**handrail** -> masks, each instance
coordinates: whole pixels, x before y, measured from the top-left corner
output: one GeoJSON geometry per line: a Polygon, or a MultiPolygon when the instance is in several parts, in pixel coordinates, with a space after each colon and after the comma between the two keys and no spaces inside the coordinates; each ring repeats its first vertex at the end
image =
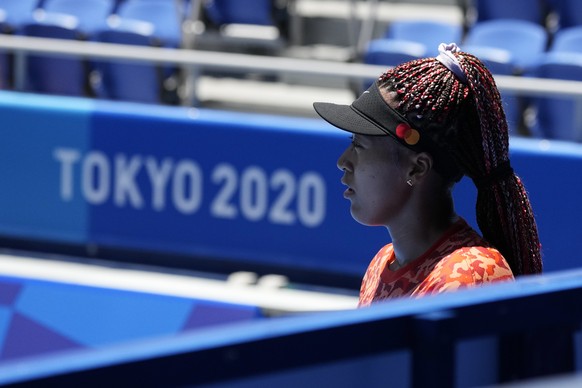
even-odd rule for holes
{"type": "MultiPolygon", "coordinates": [[[[201,68],[224,69],[236,72],[258,71],[269,74],[289,74],[360,80],[374,78],[386,70],[386,66],[373,65],[281,57],[269,57],[245,54],[179,49],[138,46],[96,42],[84,42],[59,39],[4,35],[0,37],[0,50],[6,50],[18,53],[40,53],[61,56],[86,57],[104,59],[143,62],[151,62],[159,64],[171,64],[201,68]]],[[[495,79],[499,89],[531,95],[557,95],[575,97],[582,97],[582,82],[525,77],[496,75],[495,79]]]]}
{"type": "Polygon", "coordinates": [[[158,64],[190,65],[202,68],[225,69],[231,70],[236,72],[259,71],[266,73],[285,73],[323,76],[332,78],[339,77],[358,79],[363,79],[376,76],[385,70],[386,66],[373,66],[362,64],[345,63],[329,61],[298,59],[281,57],[269,57],[254,55],[196,50],[177,49],[94,42],[87,42],[57,39],[20,36],[2,35],[0,42],[0,49],[10,50],[19,53],[27,52],[49,54],[60,56],[86,57],[141,62],[152,62],[158,64]]]}

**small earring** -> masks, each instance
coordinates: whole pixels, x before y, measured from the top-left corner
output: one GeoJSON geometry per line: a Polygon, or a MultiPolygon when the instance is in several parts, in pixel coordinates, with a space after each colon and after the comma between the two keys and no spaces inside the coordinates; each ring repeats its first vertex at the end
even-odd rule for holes
{"type": "Polygon", "coordinates": [[[405,182],[411,187],[413,186],[413,183],[411,179],[409,179],[405,182]]]}

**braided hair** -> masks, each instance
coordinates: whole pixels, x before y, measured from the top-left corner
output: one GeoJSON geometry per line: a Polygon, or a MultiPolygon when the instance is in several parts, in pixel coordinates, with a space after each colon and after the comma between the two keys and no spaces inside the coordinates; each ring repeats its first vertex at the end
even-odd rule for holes
{"type": "Polygon", "coordinates": [[[435,58],[425,58],[404,63],[383,74],[378,81],[383,96],[396,95],[397,111],[417,122],[425,134],[450,154],[459,170],[444,178],[456,181],[464,174],[473,180],[478,190],[476,207],[477,221],[484,238],[501,252],[506,259],[515,275],[535,274],[542,272],[542,264],[539,239],[533,212],[525,189],[519,177],[513,173],[509,163],[508,127],[499,92],[491,74],[480,60],[468,53],[458,52],[454,55],[466,78],[464,83],[451,71],[435,58]]]}

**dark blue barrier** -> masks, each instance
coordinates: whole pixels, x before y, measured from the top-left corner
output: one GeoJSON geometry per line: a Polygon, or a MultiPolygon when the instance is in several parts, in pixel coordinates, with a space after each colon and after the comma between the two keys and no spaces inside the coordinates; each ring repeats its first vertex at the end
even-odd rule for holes
{"type": "Polygon", "coordinates": [[[200,331],[192,334],[94,350],[73,351],[67,354],[0,365],[0,383],[9,386],[132,386],[155,387],[201,386],[216,387],[249,387],[266,386],[289,387],[320,385],[338,387],[368,386],[373,387],[452,387],[487,386],[503,382],[559,373],[582,372],[580,324],[582,320],[582,271],[573,271],[526,278],[516,281],[419,299],[412,303],[406,299],[382,303],[366,309],[265,320],[200,331]]]}
{"type": "MultiPolygon", "coordinates": [[[[359,279],[376,250],[389,240],[384,229],[361,226],[351,219],[335,161],[349,142],[348,135],[319,120],[172,107],[166,107],[0,92],[0,205],[0,236],[5,242],[20,241],[26,246],[35,243],[74,245],[101,249],[108,248],[151,253],[154,264],[165,265],[174,254],[184,258],[181,265],[195,269],[201,261],[219,263],[229,270],[265,266],[280,272],[300,271],[328,276],[336,275],[359,279]]],[[[582,212],[582,184],[577,172],[582,166],[582,145],[515,139],[511,148],[513,164],[528,188],[538,220],[545,256],[545,269],[550,271],[577,267],[582,244],[578,217],[582,212]]],[[[474,188],[464,180],[455,191],[458,211],[474,224],[474,188]]]]}
{"type": "Polygon", "coordinates": [[[35,357],[45,354],[54,354],[75,349],[94,349],[147,338],[172,336],[210,326],[257,319],[263,315],[258,307],[180,297],[35,280],[25,278],[0,276],[0,364],[10,361],[35,357]]]}

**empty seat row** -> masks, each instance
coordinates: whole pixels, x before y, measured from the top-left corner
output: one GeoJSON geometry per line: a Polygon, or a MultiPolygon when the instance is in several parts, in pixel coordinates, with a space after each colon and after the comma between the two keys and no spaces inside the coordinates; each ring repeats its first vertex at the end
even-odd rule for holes
{"type": "MultiPolygon", "coordinates": [[[[180,15],[174,1],[152,0],[44,0],[40,3],[36,0],[21,0],[15,1],[1,0],[0,8],[4,7],[6,15],[12,15],[4,20],[4,32],[29,36],[76,40],[91,40],[104,42],[154,46],[179,47],[181,39],[181,28],[180,15]]],[[[94,61],[34,55],[27,55],[26,61],[24,90],[39,92],[78,96],[94,96],[116,99],[127,99],[146,102],[162,102],[164,77],[172,75],[176,70],[163,72],[155,66],[101,63],[94,61]]],[[[4,54],[0,63],[4,63],[2,84],[9,88],[14,83],[11,57],[4,54]]]]}
{"type": "MultiPolygon", "coordinates": [[[[402,21],[390,23],[383,37],[371,41],[363,54],[362,61],[366,63],[393,66],[408,60],[429,56],[435,56],[439,42],[460,42],[462,50],[473,54],[483,60],[493,74],[504,75],[517,75],[575,80],[582,80],[582,26],[564,28],[556,32],[551,41],[545,29],[541,26],[524,20],[500,19],[480,22],[476,24],[463,37],[462,26],[430,21],[402,21]]],[[[582,123],[577,122],[582,113],[576,113],[575,103],[571,99],[529,98],[502,91],[510,129],[513,134],[524,134],[557,139],[582,141],[577,129],[582,123]],[[553,104],[560,109],[548,108],[553,104]]]]}
{"type": "Polygon", "coordinates": [[[488,62],[493,72],[504,74],[522,74],[538,63],[546,52],[573,52],[582,53],[582,25],[558,30],[551,40],[543,27],[527,21],[510,19],[501,19],[481,22],[474,25],[467,33],[463,35],[462,26],[443,22],[406,20],[390,23],[383,36],[370,42],[364,54],[363,61],[369,63],[394,65],[402,62],[403,59],[408,60],[426,56],[434,56],[438,54],[437,50],[439,43],[457,42],[463,50],[474,54],[488,62]]]}
{"type": "Polygon", "coordinates": [[[10,32],[15,33],[19,32],[23,26],[34,21],[35,12],[40,10],[53,13],[62,13],[76,16],[81,24],[82,29],[90,31],[94,29],[101,24],[108,15],[114,12],[119,4],[119,0],[89,0],[85,1],[69,0],[0,0],[0,9],[4,15],[4,19],[0,21],[2,25],[4,33],[10,32]]]}
{"type": "Polygon", "coordinates": [[[485,21],[504,19],[515,19],[529,21],[546,27],[552,30],[582,25],[582,11],[579,0],[488,0],[466,0],[467,20],[468,25],[485,21]]]}
{"type": "MultiPolygon", "coordinates": [[[[145,46],[180,47],[182,40],[182,27],[191,12],[190,6],[199,3],[184,0],[0,0],[0,23],[3,32],[39,37],[94,41],[145,46]]],[[[121,63],[107,63],[96,61],[56,58],[34,55],[28,55],[24,90],[69,95],[84,95],[105,98],[146,102],[162,102],[177,103],[176,86],[179,69],[152,65],[121,63]]],[[[202,2],[203,19],[215,27],[225,23],[247,23],[264,25],[275,22],[274,0],[254,0],[252,4],[235,0],[214,0],[202,2]]],[[[12,59],[4,53],[0,55],[0,87],[14,86],[12,59]]]]}

